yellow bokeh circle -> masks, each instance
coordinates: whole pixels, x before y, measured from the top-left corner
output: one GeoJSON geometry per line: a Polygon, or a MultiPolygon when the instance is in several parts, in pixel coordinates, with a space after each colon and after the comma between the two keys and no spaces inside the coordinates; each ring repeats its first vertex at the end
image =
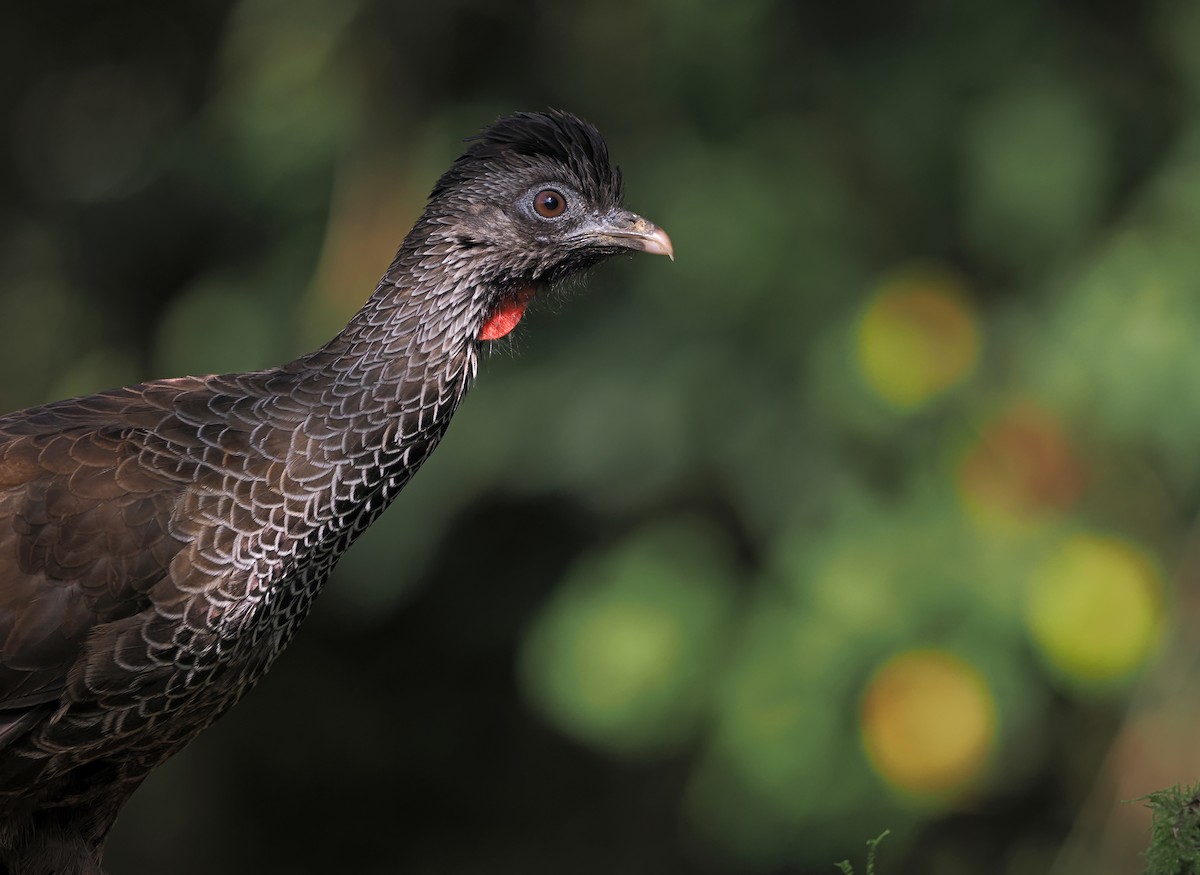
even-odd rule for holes
{"type": "Polygon", "coordinates": [[[985,770],[996,739],[996,710],[993,695],[979,671],[958,656],[944,651],[930,649],[905,652],[892,658],[875,673],[862,700],[861,729],[865,750],[874,769],[891,786],[909,795],[944,798],[972,785],[985,770]]]}
{"type": "Polygon", "coordinates": [[[919,408],[939,393],[963,381],[973,371],[979,357],[980,339],[976,316],[968,304],[964,287],[949,273],[936,269],[907,270],[885,280],[869,300],[857,327],[855,351],[858,367],[867,384],[883,401],[900,410],[909,411],[919,408]]]}
{"type": "Polygon", "coordinates": [[[1139,668],[1153,649],[1161,634],[1162,600],[1162,579],[1156,565],[1146,553],[1124,540],[1080,532],[1064,539],[1031,571],[1024,614],[1033,640],[1051,668],[1073,680],[1100,682],[1122,678],[1139,668]]]}

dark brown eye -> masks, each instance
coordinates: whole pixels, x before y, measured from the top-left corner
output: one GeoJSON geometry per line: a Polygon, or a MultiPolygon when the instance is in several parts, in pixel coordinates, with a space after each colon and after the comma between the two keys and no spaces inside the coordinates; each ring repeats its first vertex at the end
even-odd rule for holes
{"type": "Polygon", "coordinates": [[[561,215],[566,207],[566,200],[559,192],[552,189],[543,189],[536,194],[534,200],[534,207],[537,213],[544,218],[555,218],[561,215]]]}

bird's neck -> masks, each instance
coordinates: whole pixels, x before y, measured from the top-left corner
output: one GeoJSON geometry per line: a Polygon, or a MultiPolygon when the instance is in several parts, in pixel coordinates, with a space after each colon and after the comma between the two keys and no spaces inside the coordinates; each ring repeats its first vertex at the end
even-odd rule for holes
{"type": "Polygon", "coordinates": [[[384,442],[408,440],[414,436],[440,434],[473,380],[477,369],[477,337],[489,294],[488,278],[470,267],[468,255],[419,223],[404,243],[374,293],[340,333],[319,350],[301,360],[303,369],[315,377],[321,394],[317,405],[340,431],[348,425],[368,435],[385,432],[384,442]]]}

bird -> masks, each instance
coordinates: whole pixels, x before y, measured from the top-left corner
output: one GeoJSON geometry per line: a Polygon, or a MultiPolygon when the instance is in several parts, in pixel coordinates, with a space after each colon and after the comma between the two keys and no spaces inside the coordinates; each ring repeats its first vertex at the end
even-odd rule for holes
{"type": "Polygon", "coordinates": [[[476,376],[482,348],[514,331],[534,297],[614,255],[638,251],[675,257],[671,240],[660,227],[624,207],[622,177],[596,127],[568,111],[513,113],[482,128],[440,178],[373,294],[343,329],[323,346],[278,367],[253,372],[160,379],[0,415],[0,873],[14,875],[103,875],[104,842],[120,810],[145,777],[233,706],[266,672],[296,632],[340,556],[394,499],[438,444],[476,376]]]}

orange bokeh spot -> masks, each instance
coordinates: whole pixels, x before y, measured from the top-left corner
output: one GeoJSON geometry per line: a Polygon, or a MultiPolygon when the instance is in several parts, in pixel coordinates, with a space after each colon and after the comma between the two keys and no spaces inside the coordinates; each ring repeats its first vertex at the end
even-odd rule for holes
{"type": "Polygon", "coordinates": [[[1059,422],[1051,413],[1026,403],[1020,403],[1007,410],[985,428],[982,434],[963,459],[958,470],[958,487],[964,502],[973,509],[998,514],[1007,518],[1026,519],[1050,512],[1062,512],[1070,509],[1081,497],[1085,480],[1083,467],[1059,422]]]}
{"type": "Polygon", "coordinates": [[[873,677],[862,700],[861,729],[866,752],[873,767],[888,784],[909,795],[934,798],[950,796],[970,786],[984,770],[995,743],[996,720],[994,699],[985,681],[973,666],[953,654],[936,650],[920,650],[903,653],[889,660],[873,677]]]}

